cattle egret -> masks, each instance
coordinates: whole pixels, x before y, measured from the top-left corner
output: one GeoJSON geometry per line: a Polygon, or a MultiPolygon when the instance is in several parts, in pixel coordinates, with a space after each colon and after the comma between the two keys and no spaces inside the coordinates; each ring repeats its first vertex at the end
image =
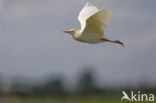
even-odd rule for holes
{"type": "Polygon", "coordinates": [[[121,45],[124,46],[124,44],[118,40],[111,40],[105,37],[104,32],[105,28],[106,29],[112,14],[111,10],[102,9],[98,9],[97,7],[92,5],[88,3],[87,3],[80,12],[78,17],[78,21],[79,20],[81,25],[81,29],[73,29],[62,31],[64,32],[72,35],[73,38],[78,41],[86,43],[94,44],[102,42],[107,42],[116,43],[121,45]]]}

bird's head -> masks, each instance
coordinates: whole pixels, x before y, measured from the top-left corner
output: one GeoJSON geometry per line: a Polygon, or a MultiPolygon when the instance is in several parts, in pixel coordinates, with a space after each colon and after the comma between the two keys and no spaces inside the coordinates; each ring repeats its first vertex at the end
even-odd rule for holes
{"type": "Polygon", "coordinates": [[[73,36],[77,33],[81,32],[80,31],[79,29],[72,29],[68,30],[65,30],[62,32],[70,34],[73,36]]]}

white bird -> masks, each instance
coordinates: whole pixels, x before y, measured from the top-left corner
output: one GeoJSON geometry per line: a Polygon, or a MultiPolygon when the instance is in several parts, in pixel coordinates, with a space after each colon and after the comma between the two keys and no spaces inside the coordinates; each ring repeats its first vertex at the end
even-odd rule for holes
{"type": "Polygon", "coordinates": [[[98,9],[97,7],[92,5],[88,3],[87,3],[80,12],[78,17],[78,21],[79,20],[81,25],[81,29],[72,29],[63,31],[63,32],[71,34],[74,39],[78,41],[87,43],[94,44],[102,42],[106,42],[117,43],[123,46],[124,46],[124,44],[118,40],[111,40],[105,37],[104,32],[105,28],[106,29],[110,19],[112,15],[112,14],[111,10],[102,9],[98,9]]]}

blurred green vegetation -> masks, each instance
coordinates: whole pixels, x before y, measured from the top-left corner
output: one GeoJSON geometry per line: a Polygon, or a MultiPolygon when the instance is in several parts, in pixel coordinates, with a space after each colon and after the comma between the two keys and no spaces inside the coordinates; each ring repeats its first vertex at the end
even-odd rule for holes
{"type": "Polygon", "coordinates": [[[61,99],[49,99],[51,98],[45,99],[31,99],[21,100],[23,99],[18,100],[18,103],[116,103],[121,102],[117,99],[106,99],[105,97],[105,99],[101,97],[102,98],[89,97],[91,98],[75,98],[61,99]]]}
{"type": "MultiPolygon", "coordinates": [[[[7,99],[0,102],[3,103],[132,103],[129,101],[125,101],[127,100],[121,101],[120,102],[120,97],[98,97],[94,96],[93,98],[92,96],[90,97],[85,98],[87,97],[78,97],[74,98],[76,97],[71,98],[73,97],[67,98],[54,98],[50,97],[42,98],[17,98],[17,97],[15,98],[10,98],[12,99],[5,98],[7,99]]],[[[149,103],[147,102],[132,102],[135,103],[149,103]]],[[[154,103],[153,101],[152,103],[154,103]]]]}
{"type": "MultiPolygon", "coordinates": [[[[120,101],[122,96],[122,90],[126,91],[126,93],[130,94],[130,91],[136,91],[134,92],[140,91],[144,93],[149,93],[156,94],[156,86],[146,86],[148,85],[142,82],[138,87],[132,87],[128,85],[124,87],[107,88],[105,87],[102,88],[97,85],[95,81],[95,72],[90,69],[86,69],[79,77],[77,84],[77,86],[72,91],[69,87],[67,91],[67,89],[64,85],[64,78],[60,78],[62,77],[60,76],[54,78],[49,77],[46,81],[39,84],[31,85],[28,83],[24,82],[24,84],[20,82],[16,81],[16,82],[9,83],[9,86],[0,81],[0,103],[129,103],[129,101],[120,101]],[[9,89],[7,88],[5,87],[9,87],[9,89]]],[[[141,102],[139,103],[143,103],[145,102],[141,102]]]]}

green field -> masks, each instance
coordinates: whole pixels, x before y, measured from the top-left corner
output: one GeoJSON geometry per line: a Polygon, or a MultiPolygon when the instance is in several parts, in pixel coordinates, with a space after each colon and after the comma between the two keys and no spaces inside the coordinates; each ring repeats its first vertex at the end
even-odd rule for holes
{"type": "MultiPolygon", "coordinates": [[[[6,99],[0,102],[1,103],[130,103],[132,102],[127,101],[123,101],[121,102],[120,99],[121,98],[109,98],[111,97],[107,98],[91,97],[84,98],[80,97],[82,98],[65,98],[67,99],[63,98],[65,99],[55,98],[14,98],[10,99],[8,98],[4,98],[6,99]]],[[[138,103],[149,103],[147,102],[135,102],[138,103]]],[[[134,101],[133,103],[135,103],[134,101]]]]}

